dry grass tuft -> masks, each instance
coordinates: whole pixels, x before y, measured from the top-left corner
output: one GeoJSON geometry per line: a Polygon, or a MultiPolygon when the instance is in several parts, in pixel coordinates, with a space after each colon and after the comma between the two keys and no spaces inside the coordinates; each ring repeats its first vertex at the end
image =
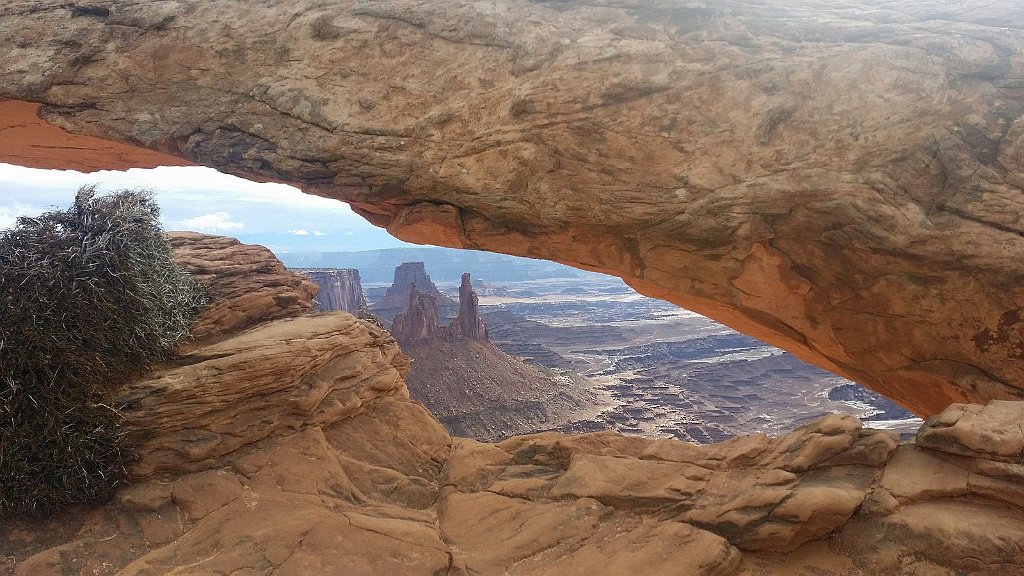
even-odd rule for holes
{"type": "Polygon", "coordinates": [[[145,370],[153,360],[164,358],[183,337],[205,302],[205,294],[171,258],[171,252],[159,226],[159,209],[148,191],[128,190],[98,197],[92,187],[81,188],[71,209],[19,219],[15,228],[0,232],[0,477],[0,516],[50,511],[71,504],[103,499],[126,478],[124,464],[131,454],[122,441],[121,416],[111,400],[114,391],[145,370]]]}

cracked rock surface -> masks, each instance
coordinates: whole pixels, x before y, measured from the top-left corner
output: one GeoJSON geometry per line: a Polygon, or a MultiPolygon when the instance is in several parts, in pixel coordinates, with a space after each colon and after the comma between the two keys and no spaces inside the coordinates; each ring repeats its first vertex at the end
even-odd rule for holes
{"type": "Polygon", "coordinates": [[[0,160],[49,167],[101,168],[160,162],[122,147],[102,156],[95,140],[32,148],[34,108],[53,126],[254,178],[290,182],[311,193],[344,199],[370,220],[406,240],[540,257],[619,275],[638,290],[700,312],[879,391],[923,415],[935,415],[951,402],[978,403],[1024,396],[1024,73],[1024,15],[1013,2],[771,0],[546,2],[503,0],[460,2],[385,0],[371,2],[139,0],[10,0],[0,7],[0,69],[4,70],[0,160]]]}

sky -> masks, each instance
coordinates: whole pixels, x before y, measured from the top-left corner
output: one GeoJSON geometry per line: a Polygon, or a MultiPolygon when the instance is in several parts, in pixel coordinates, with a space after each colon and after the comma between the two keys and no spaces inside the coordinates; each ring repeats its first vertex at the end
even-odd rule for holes
{"type": "Polygon", "coordinates": [[[392,237],[385,231],[370,224],[354,213],[346,203],[303,193],[296,188],[282,184],[256,183],[201,167],[166,167],[85,173],[70,171],[33,169],[0,163],[0,230],[13,227],[18,216],[39,214],[46,211],[70,206],[77,190],[81,185],[95,184],[101,192],[129,188],[144,188],[152,190],[161,208],[161,220],[165,230],[189,230],[235,237],[244,242],[264,245],[278,254],[297,252],[353,251],[411,246],[392,237]]]}

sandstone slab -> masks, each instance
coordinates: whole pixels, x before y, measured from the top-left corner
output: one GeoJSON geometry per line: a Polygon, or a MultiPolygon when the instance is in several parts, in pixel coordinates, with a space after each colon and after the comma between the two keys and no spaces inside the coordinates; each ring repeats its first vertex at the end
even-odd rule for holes
{"type": "Polygon", "coordinates": [[[917,434],[917,444],[923,447],[952,454],[982,456],[991,460],[1024,465],[1024,409],[1019,402],[991,401],[986,406],[953,404],[936,417],[929,419],[917,434]]]}

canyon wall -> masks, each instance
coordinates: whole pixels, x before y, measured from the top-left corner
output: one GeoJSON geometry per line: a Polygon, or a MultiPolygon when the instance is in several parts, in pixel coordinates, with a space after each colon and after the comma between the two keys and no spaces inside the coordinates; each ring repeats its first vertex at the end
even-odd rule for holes
{"type": "Polygon", "coordinates": [[[57,146],[20,145],[39,131],[33,102],[45,122],[75,133],[152,150],[258,180],[286,181],[314,194],[347,200],[370,221],[409,241],[480,249],[544,258],[621,276],[638,290],[700,312],[877,390],[922,414],[935,414],[951,402],[1024,397],[1024,92],[1024,15],[1013,2],[994,2],[773,0],[546,2],[495,0],[458,4],[404,0],[348,2],[143,0],[11,0],[0,6],[0,57],[3,130],[0,160],[39,166],[97,169],[155,162],[122,147],[109,157],[92,153],[97,141],[66,138],[57,146]]]}
{"type": "Polygon", "coordinates": [[[319,286],[319,291],[314,300],[319,311],[343,311],[355,313],[366,308],[367,304],[362,288],[359,271],[355,269],[301,269],[295,271],[307,277],[319,286]]]}

